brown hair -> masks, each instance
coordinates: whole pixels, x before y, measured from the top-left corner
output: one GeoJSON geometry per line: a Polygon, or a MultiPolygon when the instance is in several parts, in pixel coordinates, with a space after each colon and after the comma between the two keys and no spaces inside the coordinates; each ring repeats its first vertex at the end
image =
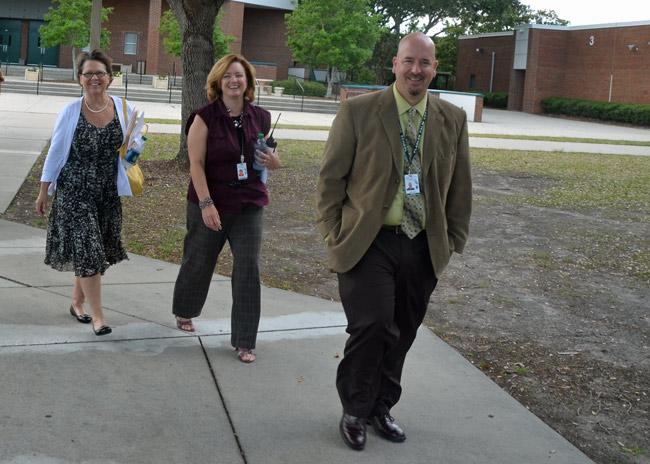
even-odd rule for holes
{"type": "Polygon", "coordinates": [[[84,52],[78,55],[76,60],[77,64],[77,75],[78,81],[82,74],[84,64],[88,61],[98,61],[104,65],[111,81],[112,81],[113,77],[112,72],[112,61],[105,52],[100,49],[96,49],[91,52],[84,52]]]}
{"type": "Polygon", "coordinates": [[[4,77],[3,76],[1,68],[0,70],[0,83],[4,81],[4,77]]]}
{"type": "Polygon", "coordinates": [[[221,81],[227,70],[233,62],[240,63],[244,68],[247,80],[247,87],[244,93],[244,98],[248,103],[253,103],[255,99],[255,69],[243,56],[235,54],[230,54],[223,57],[215,63],[207,77],[206,85],[205,87],[209,101],[214,101],[222,97],[223,93],[221,86],[221,81]]]}

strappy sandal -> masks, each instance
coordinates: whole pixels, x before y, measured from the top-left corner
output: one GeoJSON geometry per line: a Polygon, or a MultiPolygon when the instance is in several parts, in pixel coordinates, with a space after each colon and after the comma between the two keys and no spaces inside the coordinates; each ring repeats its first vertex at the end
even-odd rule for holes
{"type": "Polygon", "coordinates": [[[251,349],[243,348],[236,348],[237,354],[238,359],[242,362],[247,363],[251,363],[255,361],[256,357],[254,353],[253,353],[251,349]]]}
{"type": "Polygon", "coordinates": [[[190,332],[195,332],[195,328],[191,319],[182,320],[182,319],[177,316],[176,317],[177,328],[183,331],[190,332]]]}

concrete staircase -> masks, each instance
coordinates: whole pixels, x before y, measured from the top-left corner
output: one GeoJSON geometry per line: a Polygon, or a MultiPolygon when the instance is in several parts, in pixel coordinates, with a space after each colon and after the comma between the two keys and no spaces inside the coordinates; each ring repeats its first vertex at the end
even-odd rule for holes
{"type": "MultiPolygon", "coordinates": [[[[25,66],[10,65],[6,74],[6,79],[2,86],[2,92],[49,95],[74,97],[83,95],[81,88],[74,78],[72,69],[44,68],[42,82],[24,80],[25,66]]],[[[110,94],[120,97],[125,97],[132,101],[143,101],[165,103],[182,104],[182,77],[170,77],[171,88],[165,89],[155,89],[152,84],[155,75],[124,74],[122,86],[112,85],[109,90],[110,94]]],[[[300,96],[280,96],[263,94],[257,96],[255,104],[263,107],[269,110],[337,114],[339,102],[329,99],[304,98],[300,96]]]]}

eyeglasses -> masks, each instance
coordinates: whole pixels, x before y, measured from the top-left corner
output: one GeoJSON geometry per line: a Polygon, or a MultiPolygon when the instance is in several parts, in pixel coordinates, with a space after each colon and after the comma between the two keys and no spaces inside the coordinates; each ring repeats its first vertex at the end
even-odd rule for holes
{"type": "Polygon", "coordinates": [[[90,79],[94,76],[100,79],[107,75],[107,73],[102,71],[97,71],[99,72],[87,72],[82,74],[85,78],[90,79]]]}

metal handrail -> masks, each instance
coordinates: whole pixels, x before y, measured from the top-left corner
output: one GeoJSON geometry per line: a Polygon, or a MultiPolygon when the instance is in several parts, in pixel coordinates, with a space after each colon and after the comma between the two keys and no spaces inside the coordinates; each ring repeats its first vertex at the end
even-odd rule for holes
{"type": "Polygon", "coordinates": [[[301,100],[301,112],[305,111],[304,110],[304,106],[305,90],[298,80],[294,78],[293,81],[294,81],[293,92],[294,101],[296,96],[295,88],[295,84],[297,83],[301,90],[302,95],[301,100]]]}
{"type": "Polygon", "coordinates": [[[258,80],[259,79],[255,78],[255,85],[257,89],[259,89],[259,91],[258,91],[255,99],[257,102],[257,106],[261,106],[262,86],[258,80]]]}

